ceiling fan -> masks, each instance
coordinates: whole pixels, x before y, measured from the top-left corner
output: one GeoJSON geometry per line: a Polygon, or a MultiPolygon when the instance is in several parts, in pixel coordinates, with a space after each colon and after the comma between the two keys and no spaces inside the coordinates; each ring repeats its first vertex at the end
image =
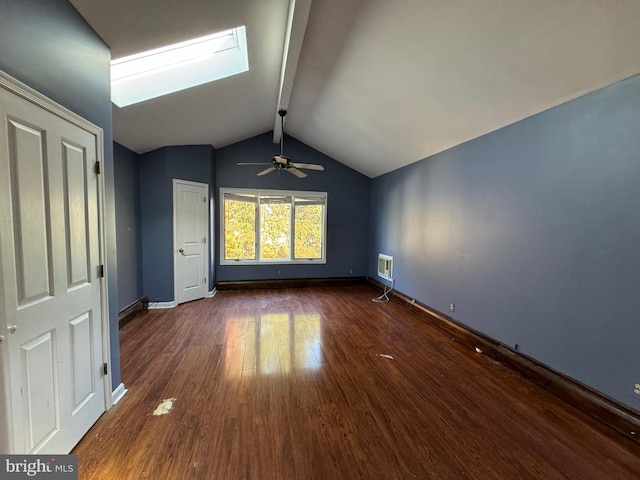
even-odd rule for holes
{"type": "Polygon", "coordinates": [[[284,128],[284,118],[288,112],[281,108],[278,112],[281,118],[282,131],[280,141],[280,155],[276,155],[272,157],[271,162],[247,163],[239,163],[236,165],[270,165],[270,166],[257,174],[257,176],[262,176],[276,170],[285,170],[294,175],[300,178],[304,178],[308,175],[300,170],[301,169],[323,171],[324,169],[323,165],[292,162],[290,158],[283,155],[284,128]]]}

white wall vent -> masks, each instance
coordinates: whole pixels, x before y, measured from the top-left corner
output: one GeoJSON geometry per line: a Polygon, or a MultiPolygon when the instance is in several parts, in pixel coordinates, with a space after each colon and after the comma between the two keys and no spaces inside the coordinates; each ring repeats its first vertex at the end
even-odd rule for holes
{"type": "Polygon", "coordinates": [[[393,280],[393,257],[383,254],[379,254],[378,259],[378,265],[377,272],[378,276],[388,280],[393,280]]]}

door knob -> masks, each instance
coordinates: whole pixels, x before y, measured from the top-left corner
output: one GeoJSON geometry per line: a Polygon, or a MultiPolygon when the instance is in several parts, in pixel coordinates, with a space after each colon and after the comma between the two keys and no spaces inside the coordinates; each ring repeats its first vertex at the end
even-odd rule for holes
{"type": "Polygon", "coordinates": [[[184,249],[182,248],[180,248],[179,251],[181,254],[184,254],[184,249]]]}

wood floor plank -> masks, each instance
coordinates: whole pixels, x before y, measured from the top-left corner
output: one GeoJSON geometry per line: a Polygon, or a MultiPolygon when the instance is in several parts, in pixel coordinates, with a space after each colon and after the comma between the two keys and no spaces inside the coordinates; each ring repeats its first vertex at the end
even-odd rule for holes
{"type": "Polygon", "coordinates": [[[81,479],[246,479],[460,479],[640,479],[640,447],[482,354],[476,353],[395,302],[377,303],[370,301],[380,293],[366,286],[261,290],[221,291],[213,298],[192,302],[167,311],[148,311],[121,329],[121,372],[129,393],[110,411],[104,414],[76,448],[81,479]],[[152,416],[153,409],[166,398],[176,398],[173,409],[167,415],[152,416]]]}

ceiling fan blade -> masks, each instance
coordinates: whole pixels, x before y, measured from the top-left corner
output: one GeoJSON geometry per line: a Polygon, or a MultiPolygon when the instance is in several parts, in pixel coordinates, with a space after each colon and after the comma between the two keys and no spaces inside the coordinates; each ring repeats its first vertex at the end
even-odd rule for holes
{"type": "Polygon", "coordinates": [[[245,163],[241,162],[242,163],[237,163],[237,165],[269,165],[272,163],[270,162],[252,162],[248,163],[244,162],[245,163]]]}
{"type": "Polygon", "coordinates": [[[274,167],[268,167],[268,168],[258,173],[257,176],[262,176],[267,174],[277,169],[274,167]]]}
{"type": "Polygon", "coordinates": [[[301,171],[296,168],[292,167],[288,168],[285,170],[293,174],[299,178],[303,178],[307,176],[308,175],[301,171]]]}
{"type": "Polygon", "coordinates": [[[292,162],[290,165],[297,168],[307,169],[320,171],[324,171],[324,167],[321,165],[292,162]]]}

